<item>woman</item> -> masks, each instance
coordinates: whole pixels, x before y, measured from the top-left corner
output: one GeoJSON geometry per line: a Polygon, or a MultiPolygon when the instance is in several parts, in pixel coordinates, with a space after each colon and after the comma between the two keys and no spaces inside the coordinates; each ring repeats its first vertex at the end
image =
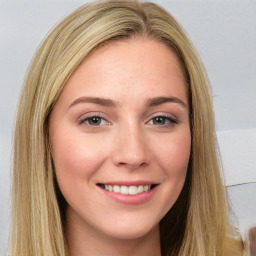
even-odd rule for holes
{"type": "Polygon", "coordinates": [[[234,237],[234,231],[228,220],[228,211],[225,191],[221,181],[215,139],[214,120],[206,73],[191,43],[180,26],[171,15],[155,4],[132,1],[102,1],[82,6],[56,26],[39,48],[30,66],[21,96],[17,118],[14,142],[13,207],[10,255],[158,255],[243,255],[243,243],[234,237]]]}

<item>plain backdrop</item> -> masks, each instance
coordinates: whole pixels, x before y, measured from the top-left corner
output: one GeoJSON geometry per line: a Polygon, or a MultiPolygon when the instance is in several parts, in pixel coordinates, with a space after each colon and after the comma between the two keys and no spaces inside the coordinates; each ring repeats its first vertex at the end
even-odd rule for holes
{"type": "MultiPolygon", "coordinates": [[[[256,89],[256,0],[250,0],[152,0],[167,9],[183,26],[194,43],[206,67],[211,82],[216,120],[216,129],[223,162],[225,179],[234,213],[232,217],[233,222],[240,228],[242,235],[249,226],[256,225],[256,89]]],[[[0,255],[5,255],[8,239],[10,214],[11,160],[13,125],[19,95],[27,67],[38,45],[52,26],[71,11],[89,1],[65,0],[53,0],[49,1],[37,0],[30,1],[18,0],[7,1],[0,0],[0,150],[0,255]]]]}

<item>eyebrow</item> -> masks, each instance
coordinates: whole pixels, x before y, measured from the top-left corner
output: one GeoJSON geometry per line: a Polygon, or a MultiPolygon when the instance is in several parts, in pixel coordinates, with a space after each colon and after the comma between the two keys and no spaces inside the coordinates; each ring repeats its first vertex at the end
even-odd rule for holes
{"type": "MultiPolygon", "coordinates": [[[[77,99],[71,104],[69,108],[81,103],[91,103],[96,104],[107,107],[115,107],[121,104],[113,100],[105,98],[93,97],[81,97],[77,99]]],[[[160,105],[168,102],[180,104],[183,108],[187,109],[187,105],[181,99],[174,97],[157,97],[153,98],[147,99],[146,103],[147,107],[152,107],[160,105]]]]}
{"type": "Polygon", "coordinates": [[[157,106],[165,103],[172,102],[170,103],[175,103],[179,104],[183,107],[187,109],[187,104],[186,106],[185,102],[180,99],[176,97],[155,97],[157,98],[148,99],[147,101],[147,105],[150,107],[157,106]]]}
{"type": "Polygon", "coordinates": [[[92,103],[108,107],[116,107],[118,105],[117,102],[114,101],[110,99],[101,98],[97,97],[81,97],[77,99],[70,105],[70,107],[69,108],[77,104],[82,103],[92,103]]]}

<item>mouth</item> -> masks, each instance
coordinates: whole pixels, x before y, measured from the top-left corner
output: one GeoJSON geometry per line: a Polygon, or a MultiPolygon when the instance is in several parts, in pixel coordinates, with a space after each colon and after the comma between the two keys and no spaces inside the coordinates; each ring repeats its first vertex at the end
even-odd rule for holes
{"type": "Polygon", "coordinates": [[[99,183],[96,185],[103,189],[110,192],[127,195],[135,195],[140,194],[144,192],[147,192],[151,190],[155,187],[158,186],[156,185],[158,184],[137,185],[139,186],[133,185],[129,186],[123,185],[116,185],[118,184],[113,185],[109,185],[101,183],[99,183]]]}

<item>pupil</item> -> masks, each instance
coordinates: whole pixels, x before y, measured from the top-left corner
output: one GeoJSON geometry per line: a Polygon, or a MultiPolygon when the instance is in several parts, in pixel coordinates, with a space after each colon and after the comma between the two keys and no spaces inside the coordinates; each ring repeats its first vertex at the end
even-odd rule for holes
{"type": "Polygon", "coordinates": [[[92,117],[91,119],[91,123],[95,124],[99,124],[100,122],[100,118],[98,117],[92,117]]]}
{"type": "Polygon", "coordinates": [[[164,124],[164,122],[165,118],[163,117],[156,117],[155,119],[155,123],[158,124],[164,124]]]}

